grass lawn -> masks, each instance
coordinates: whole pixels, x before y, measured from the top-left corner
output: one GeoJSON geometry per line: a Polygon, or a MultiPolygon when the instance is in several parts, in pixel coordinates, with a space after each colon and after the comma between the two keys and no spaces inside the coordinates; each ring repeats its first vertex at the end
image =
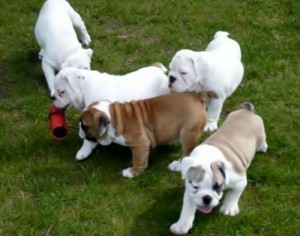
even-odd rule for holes
{"type": "MultiPolygon", "coordinates": [[[[248,184],[240,200],[240,214],[234,217],[223,216],[216,208],[210,216],[197,212],[194,227],[188,235],[298,235],[300,230],[300,102],[299,54],[300,44],[300,1],[290,0],[199,1],[195,0],[127,1],[113,0],[107,1],[69,0],[85,22],[92,39],[93,57],[91,68],[115,74],[130,72],[159,60],[167,66],[177,50],[186,48],[203,51],[217,30],[228,31],[241,45],[245,70],[243,82],[233,96],[226,100],[222,113],[221,123],[229,112],[235,109],[244,101],[251,101],[256,107],[257,113],[264,118],[269,148],[268,153],[258,153],[248,171],[248,184]]],[[[153,236],[170,235],[168,227],[178,219],[181,208],[183,193],[183,184],[179,174],[171,172],[166,168],[170,162],[180,157],[180,145],[157,148],[151,152],[150,167],[139,177],[129,180],[122,177],[120,172],[131,164],[131,155],[129,149],[116,145],[98,147],[88,160],[80,163],[75,162],[75,155],[81,144],[77,127],[79,111],[71,110],[67,113],[70,134],[65,141],[55,142],[50,135],[47,117],[50,104],[48,89],[38,59],[39,48],[34,38],[33,29],[43,0],[11,1],[0,2],[0,195],[0,235],[41,236],[52,227],[51,235],[76,235],[80,236],[103,235],[153,236]]],[[[205,140],[206,134],[198,141],[205,140]]]]}

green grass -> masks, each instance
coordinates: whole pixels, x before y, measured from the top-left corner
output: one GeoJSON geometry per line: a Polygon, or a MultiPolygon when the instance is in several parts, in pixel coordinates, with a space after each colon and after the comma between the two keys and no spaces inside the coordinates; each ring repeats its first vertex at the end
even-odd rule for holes
{"type": "MultiPolygon", "coordinates": [[[[94,1],[72,0],[71,4],[81,15],[91,36],[94,52],[92,68],[112,73],[126,73],[159,60],[167,66],[176,51],[183,48],[203,50],[218,30],[226,30],[241,44],[245,74],[241,87],[225,103],[221,119],[221,123],[227,114],[245,101],[254,102],[257,112],[264,118],[268,139],[269,149],[266,154],[257,154],[248,172],[249,183],[240,200],[241,213],[235,217],[227,217],[215,210],[210,216],[197,213],[194,227],[189,235],[298,235],[300,227],[300,158],[300,121],[299,41],[300,2],[291,0],[205,1],[188,0],[134,1],[94,1]],[[128,40],[122,39],[122,35],[128,35],[128,40]]],[[[130,165],[131,157],[128,149],[120,146],[98,147],[88,161],[76,163],[74,157],[81,144],[77,129],[78,111],[69,111],[67,115],[69,130],[68,140],[56,143],[50,136],[47,115],[50,104],[46,83],[38,59],[38,47],[32,31],[43,0],[18,1],[1,1],[0,6],[0,194],[0,235],[42,235],[53,225],[51,235],[138,235],[170,235],[168,227],[178,219],[182,203],[183,185],[179,174],[167,171],[167,164],[180,156],[180,145],[158,148],[152,151],[150,166],[144,174],[132,180],[124,179],[119,172],[130,165]]],[[[203,135],[201,141],[208,135],[203,135]]]]}

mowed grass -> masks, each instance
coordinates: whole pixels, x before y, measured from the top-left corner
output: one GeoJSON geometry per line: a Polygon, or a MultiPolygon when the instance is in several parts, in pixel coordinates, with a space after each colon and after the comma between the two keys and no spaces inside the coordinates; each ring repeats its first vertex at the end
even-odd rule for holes
{"type": "MultiPolygon", "coordinates": [[[[223,216],[216,208],[211,215],[197,213],[194,227],[188,235],[298,235],[300,228],[300,153],[299,120],[300,116],[299,43],[300,2],[291,0],[205,1],[188,0],[134,1],[95,1],[71,0],[71,4],[81,15],[91,36],[94,51],[92,69],[118,74],[129,72],[159,60],[167,66],[177,50],[186,48],[203,51],[217,30],[228,31],[241,45],[245,70],[244,79],[237,91],[224,104],[220,125],[229,112],[235,109],[244,101],[251,101],[265,121],[269,149],[267,153],[258,153],[248,171],[248,185],[240,200],[240,214],[234,217],[223,216]]],[[[82,142],[78,136],[78,111],[70,110],[67,114],[69,129],[68,139],[57,143],[50,136],[47,117],[50,104],[48,89],[38,59],[39,48],[34,38],[33,29],[43,1],[33,0],[1,1],[0,6],[0,195],[0,235],[44,235],[49,228],[52,235],[170,235],[168,227],[178,219],[182,204],[183,184],[179,174],[170,172],[166,167],[170,162],[180,157],[180,145],[157,148],[151,152],[150,165],[146,172],[136,178],[129,180],[122,177],[120,172],[131,164],[131,154],[127,148],[118,146],[98,147],[87,161],[76,163],[75,155],[82,142]]],[[[204,134],[199,141],[203,141],[208,134],[204,134]]]]}

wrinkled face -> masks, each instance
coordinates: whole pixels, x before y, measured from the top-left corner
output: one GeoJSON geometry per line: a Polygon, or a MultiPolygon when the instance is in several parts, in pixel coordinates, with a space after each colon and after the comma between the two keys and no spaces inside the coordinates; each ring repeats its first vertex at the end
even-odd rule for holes
{"type": "Polygon", "coordinates": [[[193,59],[186,50],[182,50],[178,52],[177,52],[174,57],[173,57],[169,66],[170,67],[169,76],[169,86],[172,91],[180,92],[189,91],[193,91],[196,83],[197,83],[197,74],[196,72],[194,63],[195,63],[193,59]]]}
{"type": "Polygon", "coordinates": [[[64,109],[72,107],[79,108],[84,108],[83,94],[82,94],[80,88],[79,90],[80,82],[80,77],[73,71],[77,69],[71,68],[65,68],[60,71],[56,76],[54,80],[54,91],[52,95],[51,93],[51,98],[53,102],[54,105],[59,108],[64,109]]]}
{"type": "Polygon", "coordinates": [[[218,205],[221,198],[222,198],[225,181],[225,173],[216,169],[217,170],[212,170],[212,168],[205,169],[199,165],[195,167],[191,167],[188,171],[186,176],[185,181],[186,190],[192,198],[194,203],[197,207],[198,210],[206,214],[210,213],[214,207],[218,205]]]}

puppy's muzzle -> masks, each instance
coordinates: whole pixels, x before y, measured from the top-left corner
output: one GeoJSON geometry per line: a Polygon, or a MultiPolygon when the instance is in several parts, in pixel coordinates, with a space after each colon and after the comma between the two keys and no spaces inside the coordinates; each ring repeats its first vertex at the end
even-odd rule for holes
{"type": "Polygon", "coordinates": [[[211,201],[212,201],[212,197],[208,195],[204,195],[206,196],[203,196],[202,200],[204,205],[210,205],[211,201]]]}
{"type": "Polygon", "coordinates": [[[170,75],[169,78],[169,87],[173,86],[172,85],[176,80],[176,78],[174,76],[170,75]]]}

